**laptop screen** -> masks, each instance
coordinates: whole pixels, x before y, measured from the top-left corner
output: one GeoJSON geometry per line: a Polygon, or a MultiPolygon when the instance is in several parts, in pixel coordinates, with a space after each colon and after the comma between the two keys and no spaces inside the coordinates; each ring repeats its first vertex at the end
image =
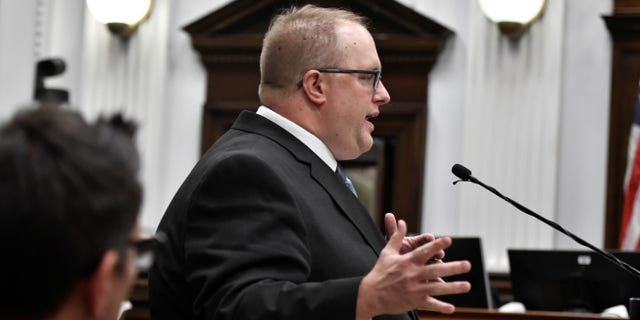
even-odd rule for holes
{"type": "MultiPolygon", "coordinates": [[[[527,310],[536,310],[586,312],[600,313],[607,308],[618,305],[628,306],[629,297],[640,297],[640,279],[634,276],[592,251],[570,250],[528,250],[508,249],[510,272],[514,300],[524,304],[527,310]]],[[[629,252],[615,251],[611,253],[636,268],[640,267],[640,252],[629,252]]]]}
{"type": "Polygon", "coordinates": [[[445,250],[445,257],[443,261],[451,261],[466,260],[470,261],[472,267],[469,273],[444,278],[445,281],[468,281],[471,285],[471,291],[465,294],[442,296],[436,297],[440,300],[451,303],[457,307],[486,308],[493,309],[490,286],[483,262],[481,240],[477,237],[452,237],[453,242],[449,248],[445,250]]]}

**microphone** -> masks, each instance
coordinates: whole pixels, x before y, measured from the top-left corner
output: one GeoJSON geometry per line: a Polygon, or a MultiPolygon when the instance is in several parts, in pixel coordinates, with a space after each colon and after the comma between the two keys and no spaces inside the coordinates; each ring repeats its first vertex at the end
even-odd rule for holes
{"type": "Polygon", "coordinates": [[[49,88],[45,87],[44,79],[47,77],[60,75],[65,71],[66,67],[64,60],[57,58],[39,60],[36,65],[35,80],[33,96],[34,100],[46,103],[52,103],[56,104],[61,103],[67,103],[69,100],[69,92],[63,89],[49,88]]]}
{"type": "Polygon", "coordinates": [[[471,175],[471,171],[467,168],[459,164],[455,164],[452,168],[452,173],[461,179],[453,182],[454,185],[462,181],[470,181],[474,183],[481,183],[481,182],[471,175]]]}
{"type": "Polygon", "coordinates": [[[498,191],[492,187],[486,185],[471,175],[471,170],[459,164],[455,164],[452,168],[452,173],[460,179],[453,182],[454,185],[460,182],[471,182],[479,185],[483,187],[509,203],[524,213],[537,219],[559,231],[580,244],[592,250],[611,262],[635,276],[640,278],[640,271],[623,261],[619,259],[612,254],[602,250],[570,232],[555,222],[545,218],[515,201],[503,195],[498,191]]]}

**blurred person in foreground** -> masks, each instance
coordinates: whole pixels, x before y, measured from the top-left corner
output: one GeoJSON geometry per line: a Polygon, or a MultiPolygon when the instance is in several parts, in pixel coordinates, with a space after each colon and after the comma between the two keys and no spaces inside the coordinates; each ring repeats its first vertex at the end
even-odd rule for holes
{"type": "Polygon", "coordinates": [[[292,8],[276,16],[264,38],[260,62],[261,81],[258,93],[262,104],[256,113],[243,110],[229,131],[209,149],[183,183],[166,211],[158,229],[168,234],[168,243],[157,250],[156,263],[150,273],[150,305],[153,319],[217,319],[417,319],[416,307],[450,314],[455,307],[439,300],[435,296],[468,292],[469,282],[443,282],[441,277],[467,272],[471,268],[468,261],[444,263],[440,259],[451,242],[450,238],[435,239],[429,233],[407,238],[405,221],[397,221],[392,213],[384,216],[388,243],[351,189],[336,161],[356,158],[372,147],[374,126],[370,120],[380,114],[380,107],[391,100],[381,78],[381,65],[373,39],[362,17],[348,11],[308,6],[292,8]]]}
{"type": "Polygon", "coordinates": [[[101,118],[90,125],[76,112],[53,106],[41,106],[22,110],[0,127],[0,247],[3,257],[0,269],[2,288],[0,295],[0,319],[117,319],[121,304],[128,295],[136,275],[136,250],[149,243],[138,239],[137,218],[141,202],[141,185],[137,179],[138,157],[133,141],[135,126],[118,115],[108,119],[101,118]]]}

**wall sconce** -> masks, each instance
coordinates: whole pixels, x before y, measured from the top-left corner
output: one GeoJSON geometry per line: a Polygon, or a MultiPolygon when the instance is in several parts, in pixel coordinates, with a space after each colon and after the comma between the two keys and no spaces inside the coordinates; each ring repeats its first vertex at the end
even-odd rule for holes
{"type": "Polygon", "coordinates": [[[540,17],[544,10],[546,0],[478,0],[481,9],[490,20],[498,25],[500,32],[513,40],[518,39],[531,23],[540,17]]]}
{"type": "Polygon", "coordinates": [[[87,0],[86,2],[89,9],[93,16],[100,22],[106,25],[110,32],[123,39],[128,39],[136,29],[139,24],[148,18],[152,8],[153,0],[87,0]]]}

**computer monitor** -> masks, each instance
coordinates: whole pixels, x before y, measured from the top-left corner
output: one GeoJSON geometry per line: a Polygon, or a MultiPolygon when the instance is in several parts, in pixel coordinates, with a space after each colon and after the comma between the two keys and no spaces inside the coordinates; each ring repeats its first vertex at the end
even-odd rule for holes
{"type": "Polygon", "coordinates": [[[489,308],[493,308],[490,285],[483,261],[481,241],[479,237],[452,237],[452,244],[449,248],[445,249],[445,257],[442,261],[453,261],[466,260],[470,261],[472,267],[469,273],[444,278],[445,281],[469,281],[471,285],[471,291],[465,294],[441,296],[436,297],[443,301],[448,302],[458,307],[489,308]]]}
{"type": "MultiPolygon", "coordinates": [[[[623,305],[628,306],[629,297],[640,297],[640,278],[634,276],[593,251],[565,250],[531,250],[509,249],[508,253],[510,266],[510,273],[514,300],[523,303],[527,310],[540,310],[601,313],[604,309],[617,305],[623,305]]],[[[612,252],[615,256],[636,268],[640,267],[640,252],[612,252]]]]}

